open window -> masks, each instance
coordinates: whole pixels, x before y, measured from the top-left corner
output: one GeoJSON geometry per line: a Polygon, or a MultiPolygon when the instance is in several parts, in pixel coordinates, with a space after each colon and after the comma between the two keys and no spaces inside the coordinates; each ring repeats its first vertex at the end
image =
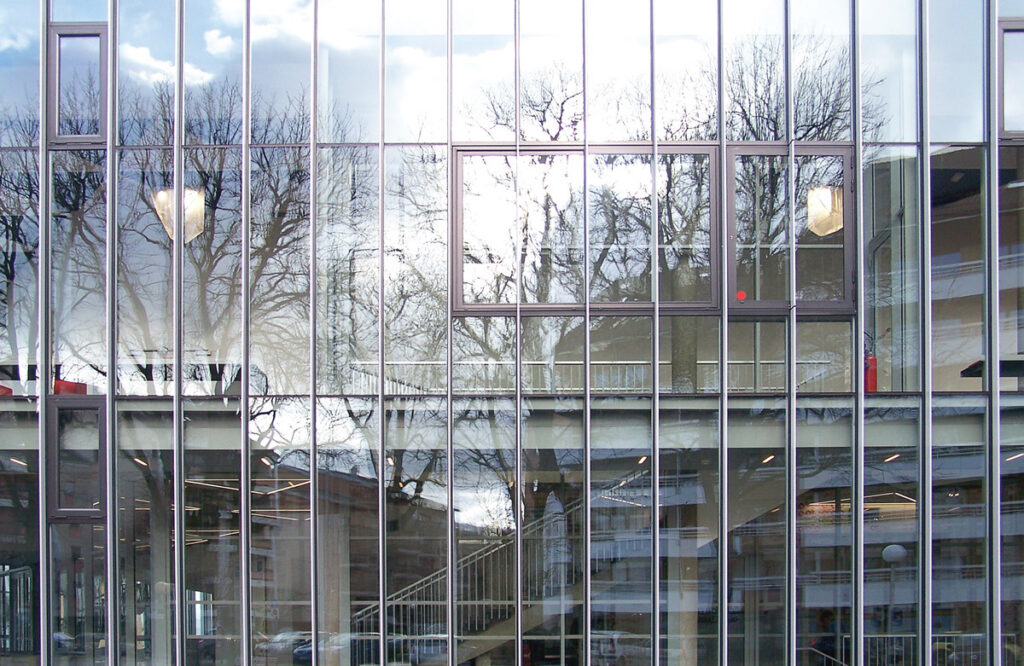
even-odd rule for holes
{"type": "Polygon", "coordinates": [[[50,26],[48,37],[48,87],[47,136],[51,145],[68,144],[75,145],[104,143],[106,136],[107,94],[107,27],[104,23],[55,23],[50,26]]]}

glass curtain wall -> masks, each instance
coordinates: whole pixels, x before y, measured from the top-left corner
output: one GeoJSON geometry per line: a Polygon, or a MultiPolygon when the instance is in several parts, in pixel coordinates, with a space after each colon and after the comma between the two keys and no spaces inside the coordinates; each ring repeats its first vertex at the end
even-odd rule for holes
{"type": "Polygon", "coordinates": [[[6,663],[245,664],[797,664],[1024,663],[1020,526],[1024,352],[1022,245],[1024,6],[1020,2],[741,0],[618,2],[607,0],[222,0],[11,0],[0,11],[0,511],[0,661],[6,663]]]}

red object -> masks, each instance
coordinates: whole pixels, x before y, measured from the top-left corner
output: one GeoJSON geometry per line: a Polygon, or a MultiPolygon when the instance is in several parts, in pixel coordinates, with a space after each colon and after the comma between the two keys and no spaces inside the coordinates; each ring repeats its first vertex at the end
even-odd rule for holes
{"type": "Polygon", "coordinates": [[[737,299],[740,301],[745,301],[747,297],[747,295],[745,291],[744,290],[740,290],[736,292],[737,299]]]}
{"type": "Polygon", "coordinates": [[[56,379],[54,382],[54,394],[87,395],[87,384],[56,379]]]}
{"type": "Polygon", "coordinates": [[[13,395],[13,389],[4,385],[0,385],[0,396],[9,396],[13,395]]]}
{"type": "Polygon", "coordinates": [[[873,393],[877,392],[877,357],[873,354],[869,354],[865,355],[864,370],[865,393],[873,393]]]}

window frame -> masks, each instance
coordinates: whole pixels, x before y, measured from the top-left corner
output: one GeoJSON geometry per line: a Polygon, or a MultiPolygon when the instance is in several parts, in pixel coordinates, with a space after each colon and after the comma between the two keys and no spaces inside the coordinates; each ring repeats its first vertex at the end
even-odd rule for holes
{"type": "Polygon", "coordinates": [[[1017,18],[1013,19],[999,19],[997,33],[998,62],[997,66],[998,84],[998,131],[999,139],[1024,139],[1024,128],[1017,130],[1009,130],[1005,129],[1004,109],[1006,97],[1003,93],[1005,86],[1005,51],[1004,47],[1005,37],[1008,33],[1024,33],[1024,18],[1017,18]]]}
{"type": "MultiPolygon", "coordinates": [[[[656,154],[651,144],[606,143],[586,146],[576,143],[562,145],[532,144],[518,147],[507,144],[461,144],[452,147],[452,173],[450,229],[450,289],[453,316],[491,316],[514,315],[518,309],[526,316],[564,316],[580,314],[587,310],[600,314],[650,314],[657,308],[662,313],[715,315],[721,311],[722,270],[720,264],[722,233],[718,200],[721,186],[718,182],[718,143],[702,142],[690,144],[659,144],[656,154]],[[651,300],[622,302],[586,300],[574,303],[523,303],[517,287],[515,300],[508,303],[466,303],[464,289],[464,265],[465,255],[463,213],[464,158],[468,156],[501,156],[515,159],[525,155],[577,155],[584,158],[584,197],[589,196],[586,158],[595,155],[644,155],[652,159],[652,211],[650,243],[655,252],[651,257],[651,300]],[[710,298],[706,301],[663,301],[656,292],[653,271],[659,270],[660,238],[660,223],[654,202],[659,199],[657,161],[663,155],[702,155],[707,157],[710,177],[710,298]]],[[[590,248],[583,247],[583,259],[589,275],[590,248]]]]}
{"type": "Polygon", "coordinates": [[[106,514],[106,493],[107,485],[105,457],[107,429],[105,402],[105,397],[101,395],[50,395],[47,402],[46,429],[46,453],[47,515],[51,521],[60,520],[66,522],[83,521],[88,522],[103,518],[106,514]],[[60,457],[59,430],[59,415],[61,411],[95,411],[97,415],[98,439],[97,448],[99,475],[97,490],[99,497],[98,504],[92,508],[62,508],[59,503],[60,457]]]}
{"type": "Polygon", "coordinates": [[[48,28],[47,42],[46,133],[47,143],[52,147],[60,146],[79,147],[102,146],[106,144],[108,129],[107,125],[108,105],[108,33],[106,24],[100,22],[51,23],[48,28]],[[60,71],[59,44],[61,37],[97,37],[99,41],[99,113],[98,133],[86,135],[63,135],[59,133],[59,118],[60,90],[59,81],[60,71]]]}
{"type": "MultiPolygon", "coordinates": [[[[784,314],[793,305],[801,315],[854,315],[856,310],[855,296],[857,268],[855,264],[856,252],[854,181],[855,177],[853,147],[846,144],[797,144],[793,158],[821,156],[843,158],[843,187],[843,264],[844,298],[840,301],[822,301],[798,299],[792,304],[787,300],[739,300],[735,293],[738,265],[736,245],[736,157],[748,155],[788,157],[788,145],[775,142],[760,144],[747,143],[728,145],[726,171],[728,200],[726,204],[728,248],[728,274],[730,289],[728,297],[730,316],[748,316],[757,317],[784,314]]],[[[791,227],[788,231],[794,252],[788,261],[796,263],[799,249],[795,236],[796,230],[791,227]]],[[[787,167],[793,172],[787,178],[787,186],[795,178],[796,161],[787,161],[787,167]]],[[[787,218],[795,220],[796,202],[792,200],[787,207],[787,218]]],[[[792,285],[792,291],[796,292],[796,285],[792,285]]]]}

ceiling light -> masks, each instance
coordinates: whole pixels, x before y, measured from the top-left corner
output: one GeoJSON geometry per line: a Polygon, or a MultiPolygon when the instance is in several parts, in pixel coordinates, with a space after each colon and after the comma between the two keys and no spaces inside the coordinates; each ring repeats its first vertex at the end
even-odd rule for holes
{"type": "MultiPolygon", "coordinates": [[[[204,231],[205,221],[205,197],[200,191],[187,188],[183,191],[184,209],[184,242],[188,243],[204,231]]],[[[166,189],[153,193],[152,199],[155,210],[165,230],[170,238],[174,240],[174,193],[172,189],[166,189]]]]}
{"type": "Polygon", "coordinates": [[[831,187],[815,187],[809,189],[807,197],[807,227],[811,232],[820,237],[829,235],[843,228],[843,192],[841,188],[831,187]]]}

